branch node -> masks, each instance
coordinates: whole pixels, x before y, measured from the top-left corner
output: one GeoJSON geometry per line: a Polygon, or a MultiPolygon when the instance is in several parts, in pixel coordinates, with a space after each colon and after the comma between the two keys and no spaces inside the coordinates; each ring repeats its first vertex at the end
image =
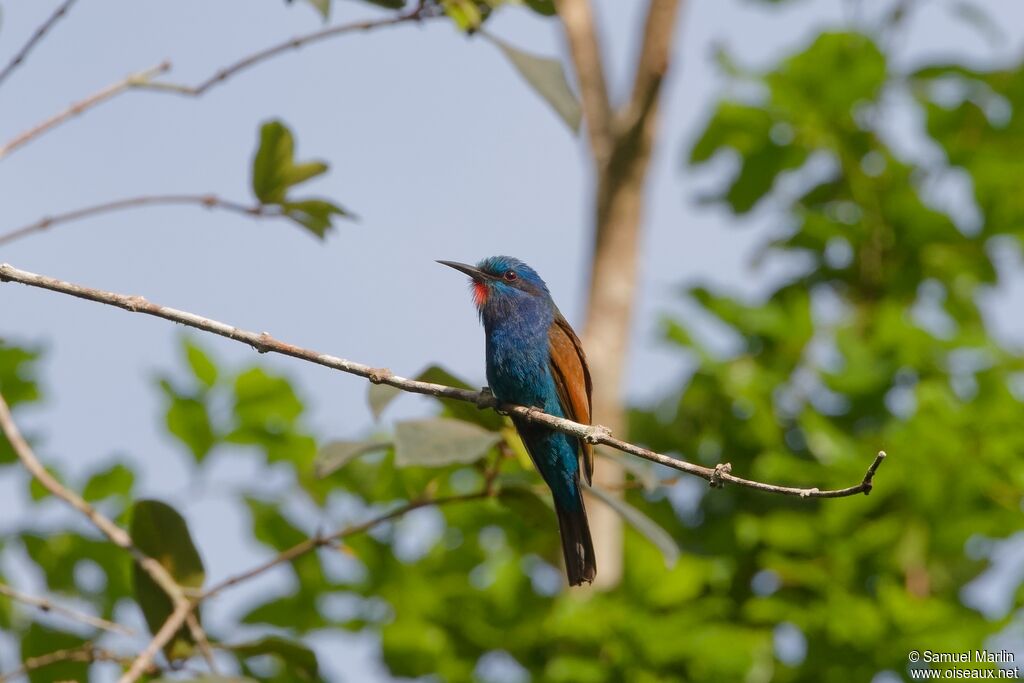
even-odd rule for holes
{"type": "Polygon", "coordinates": [[[393,376],[393,374],[388,368],[372,368],[368,375],[368,380],[374,384],[381,384],[385,382],[393,376]]]}
{"type": "Polygon", "coordinates": [[[714,471],[709,479],[709,486],[712,488],[724,488],[723,475],[731,474],[732,468],[731,463],[720,463],[715,466],[714,471]]]}
{"type": "Polygon", "coordinates": [[[149,304],[145,297],[140,295],[135,295],[133,296],[127,297],[126,302],[129,309],[133,312],[137,312],[141,309],[146,308],[149,304]]]}
{"type": "Polygon", "coordinates": [[[819,488],[815,487],[801,492],[800,495],[801,498],[808,498],[816,495],[820,492],[819,488]]]}
{"type": "Polygon", "coordinates": [[[257,339],[257,343],[253,345],[254,348],[258,353],[263,354],[267,353],[271,350],[271,346],[273,339],[269,332],[264,331],[259,334],[257,339]]]}
{"type": "Polygon", "coordinates": [[[601,425],[591,425],[584,436],[585,441],[590,444],[598,444],[604,439],[611,437],[611,431],[608,427],[601,425]]]}

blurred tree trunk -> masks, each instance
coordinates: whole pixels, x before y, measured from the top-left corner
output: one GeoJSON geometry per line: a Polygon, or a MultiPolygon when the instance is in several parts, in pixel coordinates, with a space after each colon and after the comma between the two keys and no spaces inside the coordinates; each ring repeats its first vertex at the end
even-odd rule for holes
{"type": "MultiPolygon", "coordinates": [[[[594,386],[593,421],[621,434],[625,427],[622,387],[637,280],[637,265],[642,229],[646,175],[657,131],[661,86],[670,64],[675,27],[681,0],[650,0],[630,100],[618,110],[611,108],[593,13],[589,0],[555,0],[566,33],[579,87],[594,167],[595,191],[595,221],[589,299],[583,338],[594,386]]],[[[606,588],[618,585],[622,575],[622,516],[592,499],[588,509],[599,567],[595,586],[606,588]]],[[[596,466],[594,483],[620,496],[625,476],[621,467],[611,459],[603,459],[596,466]]]]}

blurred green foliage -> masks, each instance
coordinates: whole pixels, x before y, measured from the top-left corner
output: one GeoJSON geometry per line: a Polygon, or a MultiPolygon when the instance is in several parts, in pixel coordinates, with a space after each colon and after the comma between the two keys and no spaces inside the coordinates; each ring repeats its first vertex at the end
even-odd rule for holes
{"type": "MultiPolygon", "coordinates": [[[[1018,616],[1024,597],[1020,586],[1000,613],[986,615],[963,602],[964,589],[990,567],[993,548],[1021,529],[1024,474],[1020,354],[995,340],[978,300],[1007,277],[993,261],[999,252],[1020,249],[1024,202],[1016,184],[1024,174],[1024,67],[986,71],[942,63],[906,73],[895,69],[874,36],[830,31],[762,73],[738,72],[740,96],[719,102],[688,155],[695,166],[728,156],[719,188],[705,199],[740,215],[765,210],[781,223],[761,255],[763,261],[800,257],[801,269],[754,300],[717,288],[692,286],[683,295],[732,340],[727,349],[706,342],[704,325],[666,318],[665,341],[698,362],[694,374],[656,405],[638,406],[630,414],[630,440],[711,465],[726,461],[746,477],[801,486],[842,487],[859,481],[877,449],[890,452],[870,496],[838,500],[800,500],[729,488],[715,491],[633,462],[623,512],[628,521],[623,582],[610,592],[566,591],[560,574],[556,525],[546,495],[506,420],[466,404],[438,403],[441,419],[398,425],[396,438],[321,444],[304,423],[302,394],[286,379],[258,366],[231,371],[190,340],[184,344],[184,368],[159,379],[167,427],[202,478],[210,460],[232,451],[255,457],[266,470],[288,475],[291,487],[231,491],[250,513],[253,540],[275,553],[319,531],[294,511],[315,508],[338,529],[417,500],[481,496],[428,508],[415,524],[400,518],[284,564],[290,587],[280,594],[256,596],[237,621],[267,634],[245,642],[230,629],[210,634],[237,662],[237,672],[260,681],[320,680],[320,668],[304,639],[316,630],[339,629],[380,634],[382,662],[394,675],[452,681],[868,681],[883,671],[905,680],[909,650],[963,651],[980,648],[1018,616]],[[921,115],[921,134],[943,155],[924,161],[893,149],[889,122],[893,100],[921,115]],[[928,190],[952,175],[969,181],[979,221],[954,220],[928,190]],[[333,597],[346,597],[344,613],[324,608],[333,597]]],[[[79,596],[108,618],[117,603],[133,600],[128,559],[76,525],[42,532],[28,522],[5,543],[20,544],[54,594],[79,596]],[[105,581],[85,582],[75,568],[84,562],[99,570],[105,581]]],[[[135,476],[127,463],[109,463],[74,485],[116,516],[130,507],[135,476]]],[[[0,345],[0,389],[13,405],[36,399],[35,352],[0,345]]],[[[0,624],[20,639],[24,653],[81,642],[81,631],[57,635],[0,599],[0,624]]],[[[36,671],[33,682],[80,676],[69,665],[36,671]]],[[[377,416],[395,394],[373,386],[369,401],[377,416]]],[[[460,382],[438,367],[421,376],[450,385],[460,382]]],[[[0,449],[0,464],[9,465],[13,454],[0,449]]]]}

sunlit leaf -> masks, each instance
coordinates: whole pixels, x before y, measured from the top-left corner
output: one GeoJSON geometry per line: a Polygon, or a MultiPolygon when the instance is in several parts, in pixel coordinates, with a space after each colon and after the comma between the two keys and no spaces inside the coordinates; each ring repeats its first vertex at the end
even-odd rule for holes
{"type": "Polygon", "coordinates": [[[216,365],[210,356],[199,346],[186,338],[184,342],[187,361],[196,379],[207,387],[212,387],[216,382],[218,375],[218,370],[216,365]]]}

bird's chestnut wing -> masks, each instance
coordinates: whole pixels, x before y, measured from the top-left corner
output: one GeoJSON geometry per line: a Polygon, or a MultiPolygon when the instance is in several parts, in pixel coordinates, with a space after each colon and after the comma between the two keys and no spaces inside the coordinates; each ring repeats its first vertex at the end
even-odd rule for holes
{"type": "MultiPolygon", "coordinates": [[[[580,340],[562,315],[556,311],[555,320],[549,330],[549,349],[552,373],[558,396],[564,412],[569,419],[584,424],[590,424],[592,407],[591,400],[592,385],[589,371],[580,340]]],[[[586,482],[591,483],[593,471],[593,446],[582,439],[578,439],[586,482]]]]}

